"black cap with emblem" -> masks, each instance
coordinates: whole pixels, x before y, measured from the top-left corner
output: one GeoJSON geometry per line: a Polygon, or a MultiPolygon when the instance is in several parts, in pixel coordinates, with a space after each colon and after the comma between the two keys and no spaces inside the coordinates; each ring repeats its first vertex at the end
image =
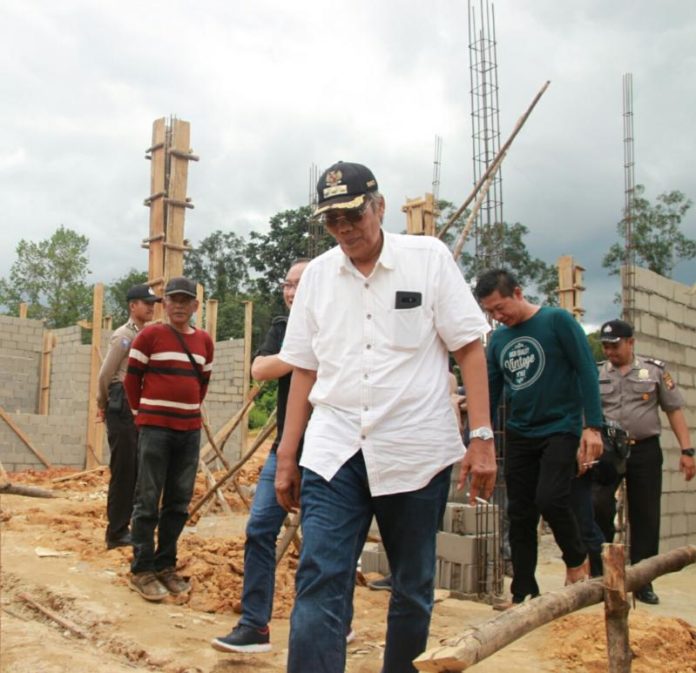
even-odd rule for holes
{"type": "Polygon", "coordinates": [[[335,209],[351,209],[360,207],[365,199],[365,194],[377,191],[378,184],[371,170],[362,164],[339,161],[324,171],[317,184],[317,192],[318,200],[315,215],[318,215],[328,210],[335,209]]]}
{"type": "Polygon", "coordinates": [[[629,338],[633,336],[633,327],[628,323],[620,319],[616,319],[605,322],[600,329],[600,341],[612,343],[616,343],[622,338],[629,338]]]}

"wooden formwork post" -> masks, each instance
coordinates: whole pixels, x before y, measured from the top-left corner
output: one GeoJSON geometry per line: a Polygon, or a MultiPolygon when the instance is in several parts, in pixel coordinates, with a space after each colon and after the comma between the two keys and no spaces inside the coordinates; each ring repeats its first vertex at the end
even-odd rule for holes
{"type": "Polygon", "coordinates": [[[101,464],[103,457],[103,431],[104,423],[97,423],[97,404],[98,376],[101,363],[100,351],[101,339],[101,332],[104,291],[103,283],[98,283],[94,285],[93,299],[92,332],[90,355],[90,371],[88,401],[87,436],[86,449],[86,469],[91,469],[101,464]]]}
{"type": "Polygon", "coordinates": [[[626,590],[625,559],[625,550],[623,544],[604,544],[602,553],[605,613],[605,622],[607,641],[607,650],[609,662],[608,673],[630,673],[632,656],[629,641],[629,633],[628,620],[629,606],[626,590]]]}
{"type": "MultiPolygon", "coordinates": [[[[150,195],[145,199],[145,205],[150,207],[149,228],[149,236],[142,244],[148,248],[148,275],[149,283],[157,295],[162,296],[164,287],[164,256],[165,222],[166,170],[166,150],[167,132],[165,118],[160,118],[153,122],[151,147],[146,151],[146,155],[151,161],[150,195]]],[[[162,318],[163,312],[161,303],[156,303],[154,316],[155,320],[162,318]]]]}
{"type": "Polygon", "coordinates": [[[183,275],[183,268],[184,252],[187,248],[184,239],[184,232],[185,210],[194,206],[187,197],[188,162],[192,157],[190,146],[190,123],[182,120],[172,119],[170,128],[171,134],[171,145],[168,150],[169,158],[169,179],[167,187],[167,196],[165,200],[167,210],[166,217],[166,226],[164,275],[168,279],[172,277],[183,275]]]}
{"type": "MultiPolygon", "coordinates": [[[[208,299],[206,303],[205,329],[209,334],[214,344],[217,340],[217,326],[218,304],[218,299],[208,299]]],[[[248,389],[249,388],[245,388],[244,393],[245,395],[248,389]]]]}
{"type": "Polygon", "coordinates": [[[557,262],[559,285],[558,291],[559,295],[559,306],[571,312],[577,320],[580,320],[585,312],[581,305],[581,294],[584,289],[582,275],[584,268],[574,262],[573,257],[567,255],[559,258],[557,262]]]}
{"type": "Polygon", "coordinates": [[[406,213],[407,223],[407,233],[418,235],[435,235],[435,223],[434,218],[435,210],[433,193],[426,193],[424,197],[413,199],[408,199],[406,203],[402,208],[402,212],[406,213]]]}
{"type": "Polygon", "coordinates": [[[23,302],[22,301],[19,305],[19,318],[22,319],[26,319],[27,317],[28,311],[28,307],[27,303],[23,302]]]}
{"type": "Polygon", "coordinates": [[[198,306],[195,317],[195,327],[198,329],[203,329],[203,316],[204,288],[202,284],[198,283],[196,289],[196,297],[198,304],[198,306]]]}
{"type": "Polygon", "coordinates": [[[55,335],[50,331],[44,331],[43,338],[40,374],[40,383],[38,413],[46,416],[49,412],[50,396],[50,381],[52,365],[52,351],[55,347],[56,341],[55,335]]]}

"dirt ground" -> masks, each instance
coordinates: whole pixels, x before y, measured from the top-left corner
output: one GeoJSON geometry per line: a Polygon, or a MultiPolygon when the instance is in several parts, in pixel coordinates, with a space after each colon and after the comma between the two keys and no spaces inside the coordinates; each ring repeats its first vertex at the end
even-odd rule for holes
{"type": "MultiPolygon", "coordinates": [[[[223,514],[217,503],[185,529],[180,542],[179,567],[182,574],[192,579],[192,593],[181,601],[170,598],[159,604],[147,603],[126,585],[131,549],[104,550],[104,537],[107,472],[61,482],[53,481],[71,472],[40,471],[10,474],[11,482],[51,489],[59,497],[48,499],[3,494],[0,500],[1,593],[0,598],[0,672],[5,673],[79,673],[96,670],[112,673],[159,671],[167,673],[275,673],[284,672],[296,558],[292,553],[285,556],[278,571],[272,635],[273,652],[259,655],[233,655],[216,652],[208,645],[211,638],[227,633],[237,620],[242,580],[245,507],[233,489],[225,492],[233,514],[223,514]],[[30,605],[30,598],[63,619],[62,625],[30,605]]],[[[638,603],[630,617],[634,673],[696,673],[696,587],[696,567],[691,566],[680,573],[662,577],[654,584],[662,603],[652,608],[638,603]]],[[[607,670],[602,606],[598,605],[539,629],[476,665],[475,670],[486,673],[501,671],[599,673],[607,670]]],[[[348,673],[379,673],[384,643],[384,626],[389,594],[357,586],[355,594],[355,641],[348,646],[348,673]]],[[[432,619],[431,647],[497,615],[486,603],[458,600],[440,591],[432,619]]],[[[552,539],[543,538],[538,576],[544,592],[562,587],[564,567],[552,539]]],[[[261,451],[238,478],[243,492],[251,493],[264,458],[261,451]]],[[[207,488],[201,479],[194,503],[207,488]]]]}

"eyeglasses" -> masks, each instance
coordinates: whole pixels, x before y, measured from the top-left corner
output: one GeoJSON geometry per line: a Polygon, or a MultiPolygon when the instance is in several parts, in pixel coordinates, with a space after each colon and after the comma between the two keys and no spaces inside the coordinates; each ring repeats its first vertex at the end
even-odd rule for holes
{"type": "Polygon", "coordinates": [[[298,282],[293,282],[285,281],[280,283],[280,285],[283,290],[297,289],[297,288],[299,284],[298,282]]]}
{"type": "Polygon", "coordinates": [[[320,220],[325,227],[335,227],[344,222],[354,226],[358,224],[363,218],[369,204],[368,200],[357,208],[339,210],[335,211],[329,211],[320,216],[320,220]]]}

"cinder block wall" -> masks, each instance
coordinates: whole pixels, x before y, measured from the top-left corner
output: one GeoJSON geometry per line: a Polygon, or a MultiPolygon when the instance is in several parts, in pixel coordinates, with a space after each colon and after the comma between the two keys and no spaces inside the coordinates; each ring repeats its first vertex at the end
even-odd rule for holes
{"type": "MultiPolygon", "coordinates": [[[[52,331],[57,340],[52,357],[49,415],[37,415],[43,328],[41,321],[26,320],[0,315],[0,367],[8,380],[0,385],[0,403],[38,451],[54,466],[84,467],[87,423],[90,365],[90,345],[81,344],[81,328],[74,326],[52,331]]],[[[216,343],[216,360],[206,404],[210,424],[214,432],[235,413],[242,403],[243,339],[216,343]]],[[[19,438],[7,424],[0,420],[0,458],[6,470],[43,469],[43,464],[19,438]]],[[[241,454],[241,433],[238,429],[225,445],[225,453],[232,461],[241,454]]],[[[106,355],[111,331],[102,333],[101,353],[106,355]]],[[[103,461],[108,464],[109,456],[108,441],[104,438],[103,461]]],[[[208,441],[202,435],[202,443],[208,441]]]]}
{"type": "Polygon", "coordinates": [[[43,322],[38,320],[20,320],[6,316],[0,316],[0,375],[0,404],[8,412],[18,412],[35,413],[38,409],[38,400],[40,367],[43,335],[43,322]]]}
{"type": "MultiPolygon", "coordinates": [[[[636,353],[666,361],[668,369],[681,390],[686,402],[685,414],[690,430],[692,442],[696,442],[696,295],[690,287],[640,268],[636,268],[635,315],[636,353]]],[[[661,532],[660,552],[664,552],[686,544],[696,544],[696,478],[687,484],[678,469],[680,452],[678,444],[665,415],[661,413],[662,421],[661,442],[664,454],[661,532]]]]}

